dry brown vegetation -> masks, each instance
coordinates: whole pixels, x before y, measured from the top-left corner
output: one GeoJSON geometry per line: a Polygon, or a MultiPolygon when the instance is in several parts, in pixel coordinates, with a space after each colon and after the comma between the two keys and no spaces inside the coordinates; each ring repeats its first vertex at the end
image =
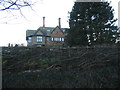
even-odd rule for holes
{"type": "Polygon", "coordinates": [[[118,74],[119,68],[119,54],[120,56],[119,46],[95,46],[93,47],[76,47],[72,48],[46,47],[32,47],[34,48],[28,47],[21,47],[7,48],[3,48],[3,52],[5,49],[12,51],[9,53],[3,53],[3,88],[15,87],[16,88],[48,88],[60,88],[58,87],[65,88],[93,88],[103,88],[105,87],[110,88],[114,88],[118,87],[119,79],[119,72],[118,74]]]}

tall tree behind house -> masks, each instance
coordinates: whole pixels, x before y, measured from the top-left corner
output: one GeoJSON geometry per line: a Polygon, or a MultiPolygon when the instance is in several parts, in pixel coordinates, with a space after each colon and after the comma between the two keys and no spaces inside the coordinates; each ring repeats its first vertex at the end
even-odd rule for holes
{"type": "Polygon", "coordinates": [[[71,12],[70,11],[70,15],[69,22],[70,30],[68,30],[67,40],[67,44],[71,46],[91,45],[96,44],[101,44],[106,43],[108,44],[114,42],[115,38],[113,36],[115,33],[117,29],[117,26],[114,25],[117,19],[114,19],[114,16],[112,6],[110,6],[110,3],[106,2],[75,2],[71,12]]]}

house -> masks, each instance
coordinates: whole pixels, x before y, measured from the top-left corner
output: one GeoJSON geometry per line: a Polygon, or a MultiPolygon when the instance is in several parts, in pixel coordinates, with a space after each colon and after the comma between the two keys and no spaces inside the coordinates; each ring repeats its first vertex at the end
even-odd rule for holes
{"type": "Polygon", "coordinates": [[[53,27],[45,27],[45,17],[43,17],[43,27],[40,27],[36,30],[27,30],[26,33],[27,46],[57,46],[55,45],[59,46],[60,44],[60,46],[64,44],[65,38],[65,34],[66,36],[65,30],[68,28],[61,28],[61,21],[60,23],[61,18],[58,19],[59,23],[59,26],[53,27]]]}

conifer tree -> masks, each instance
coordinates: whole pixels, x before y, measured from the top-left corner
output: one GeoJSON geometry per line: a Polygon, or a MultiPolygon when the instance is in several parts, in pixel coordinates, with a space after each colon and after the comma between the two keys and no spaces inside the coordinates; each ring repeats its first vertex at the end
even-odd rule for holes
{"type": "Polygon", "coordinates": [[[95,44],[110,43],[114,41],[113,36],[114,32],[112,31],[117,30],[117,26],[114,25],[117,19],[114,19],[114,16],[112,6],[110,6],[110,3],[106,2],[75,2],[72,11],[71,10],[70,14],[69,22],[70,30],[68,30],[68,33],[66,41],[67,41],[68,45],[74,46],[78,45],[77,46],[92,44],[91,45],[95,44]]]}

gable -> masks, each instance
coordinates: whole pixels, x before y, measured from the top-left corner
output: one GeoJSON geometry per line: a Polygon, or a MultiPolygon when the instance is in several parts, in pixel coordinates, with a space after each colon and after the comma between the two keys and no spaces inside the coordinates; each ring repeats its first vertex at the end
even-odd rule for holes
{"type": "Polygon", "coordinates": [[[45,28],[41,27],[36,30],[27,30],[26,33],[26,37],[32,36],[36,35],[34,36],[38,35],[51,36],[51,35],[57,37],[57,36],[60,37],[62,36],[63,38],[65,34],[65,32],[64,32],[66,28],[60,28],[57,26],[56,28],[52,27],[43,27],[45,28]]]}
{"type": "Polygon", "coordinates": [[[51,37],[64,37],[64,33],[62,31],[59,27],[56,27],[51,34],[51,37]]]}
{"type": "Polygon", "coordinates": [[[42,35],[44,34],[40,31],[42,30],[37,30],[35,34],[36,35],[42,35]]]}
{"type": "Polygon", "coordinates": [[[36,30],[40,30],[43,34],[44,35],[46,36],[50,36],[52,31],[53,31],[54,27],[40,27],[36,30]]]}

